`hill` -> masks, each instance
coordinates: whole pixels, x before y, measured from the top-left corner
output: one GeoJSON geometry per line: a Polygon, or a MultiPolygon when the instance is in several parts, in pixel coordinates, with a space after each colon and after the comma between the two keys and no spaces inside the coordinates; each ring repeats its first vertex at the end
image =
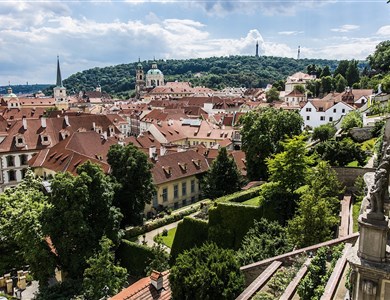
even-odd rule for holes
{"type": "MultiPolygon", "coordinates": [[[[273,83],[299,71],[306,71],[307,66],[313,64],[321,67],[328,66],[332,72],[338,66],[338,61],[334,60],[314,59],[302,59],[298,60],[290,58],[263,56],[259,57],[249,56],[231,56],[229,57],[217,57],[177,60],[157,60],[158,68],[164,73],[166,81],[189,81],[196,85],[204,86],[216,89],[220,89],[228,86],[265,87],[267,83],[273,83]]],[[[72,75],[63,82],[68,91],[72,92],[77,92],[83,90],[93,90],[99,83],[102,87],[102,90],[114,95],[126,97],[131,94],[134,89],[135,83],[135,69],[138,62],[123,64],[101,68],[95,68],[76,73],[72,75]]],[[[143,61],[142,63],[145,73],[151,68],[151,61],[143,61]]],[[[362,61],[358,66],[361,70],[366,64],[362,61]]]]}
{"type": "MultiPolygon", "coordinates": [[[[13,85],[11,86],[13,93],[18,94],[32,94],[45,89],[49,87],[51,85],[47,84],[39,84],[29,85],[25,84],[27,85],[13,85]]],[[[9,86],[0,86],[0,94],[6,94],[9,86]]]]}

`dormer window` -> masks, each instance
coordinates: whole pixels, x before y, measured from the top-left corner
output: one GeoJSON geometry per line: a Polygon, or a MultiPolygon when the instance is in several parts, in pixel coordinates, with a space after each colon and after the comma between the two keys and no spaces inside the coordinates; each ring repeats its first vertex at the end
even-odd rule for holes
{"type": "Polygon", "coordinates": [[[170,176],[172,173],[171,167],[170,166],[166,166],[168,167],[163,166],[163,169],[166,174],[166,175],[170,176]]]}
{"type": "Polygon", "coordinates": [[[61,130],[60,132],[62,140],[63,139],[65,139],[70,136],[70,135],[69,131],[65,130],[61,130]]]}
{"type": "Polygon", "coordinates": [[[16,136],[15,137],[15,141],[16,147],[24,147],[25,145],[25,140],[23,136],[22,135],[18,135],[16,136]]]}
{"type": "Polygon", "coordinates": [[[50,145],[50,139],[48,135],[44,134],[42,134],[41,137],[41,141],[42,145],[50,145]]]}
{"type": "Polygon", "coordinates": [[[95,129],[95,131],[99,134],[103,133],[102,127],[100,126],[96,126],[95,129]]]}
{"type": "Polygon", "coordinates": [[[187,171],[187,164],[185,163],[181,163],[179,162],[178,164],[182,170],[183,171],[187,171]]]}

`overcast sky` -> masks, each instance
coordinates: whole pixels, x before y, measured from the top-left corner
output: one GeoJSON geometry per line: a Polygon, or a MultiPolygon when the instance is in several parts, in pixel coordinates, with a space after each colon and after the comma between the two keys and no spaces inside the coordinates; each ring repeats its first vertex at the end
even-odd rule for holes
{"type": "Polygon", "coordinates": [[[373,52],[379,42],[390,39],[390,4],[386,4],[387,0],[287,0],[283,1],[263,0],[187,0],[146,1],[142,0],[82,1],[12,1],[0,0],[0,85],[13,84],[55,83],[56,75],[56,58],[59,54],[63,78],[86,69],[137,61],[139,56],[141,60],[174,58],[172,59],[235,55],[254,55],[256,41],[259,42],[260,54],[278,56],[297,57],[297,46],[301,45],[301,58],[356,59],[364,59],[373,52]]]}

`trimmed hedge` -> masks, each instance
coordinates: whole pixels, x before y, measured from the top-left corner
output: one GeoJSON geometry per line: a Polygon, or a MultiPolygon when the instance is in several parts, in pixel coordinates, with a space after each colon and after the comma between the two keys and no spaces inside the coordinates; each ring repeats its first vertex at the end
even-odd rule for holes
{"type": "Polygon", "coordinates": [[[120,265],[126,268],[129,274],[130,275],[138,277],[142,277],[146,275],[145,273],[145,269],[147,266],[149,261],[155,257],[153,253],[152,248],[134,243],[127,240],[123,239],[116,252],[116,258],[120,261],[120,265]]]}
{"type": "Polygon", "coordinates": [[[240,248],[242,240],[246,233],[253,225],[254,219],[258,220],[263,217],[271,220],[275,219],[274,213],[271,213],[271,209],[269,209],[263,205],[258,206],[240,205],[242,204],[221,202],[219,203],[215,203],[215,206],[209,209],[209,221],[208,240],[215,242],[219,247],[228,248],[236,250],[240,248]]]}
{"type": "Polygon", "coordinates": [[[194,213],[200,209],[201,203],[206,203],[212,201],[209,199],[204,199],[196,204],[192,205],[187,209],[179,212],[168,215],[163,218],[154,220],[155,221],[148,222],[141,226],[131,227],[125,229],[125,239],[131,239],[145,233],[161,227],[172,223],[178,221],[191,214],[194,213]]]}
{"type": "Polygon", "coordinates": [[[259,196],[259,193],[261,189],[261,186],[259,186],[243,191],[241,191],[228,195],[215,199],[215,202],[231,202],[240,203],[256,197],[259,196]]]}
{"type": "Polygon", "coordinates": [[[207,240],[208,236],[208,223],[205,221],[197,219],[190,217],[185,217],[182,222],[178,224],[174,240],[172,245],[171,252],[171,260],[174,261],[177,256],[185,250],[193,248],[193,247],[202,245],[207,240]]]}

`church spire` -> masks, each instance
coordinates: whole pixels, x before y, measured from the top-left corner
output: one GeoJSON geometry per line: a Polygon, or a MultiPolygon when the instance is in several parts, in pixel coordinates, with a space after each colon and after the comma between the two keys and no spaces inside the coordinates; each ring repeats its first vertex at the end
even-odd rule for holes
{"type": "Polygon", "coordinates": [[[61,87],[63,86],[62,81],[60,66],[59,61],[59,56],[57,56],[57,76],[56,85],[57,87],[61,87]]]}

